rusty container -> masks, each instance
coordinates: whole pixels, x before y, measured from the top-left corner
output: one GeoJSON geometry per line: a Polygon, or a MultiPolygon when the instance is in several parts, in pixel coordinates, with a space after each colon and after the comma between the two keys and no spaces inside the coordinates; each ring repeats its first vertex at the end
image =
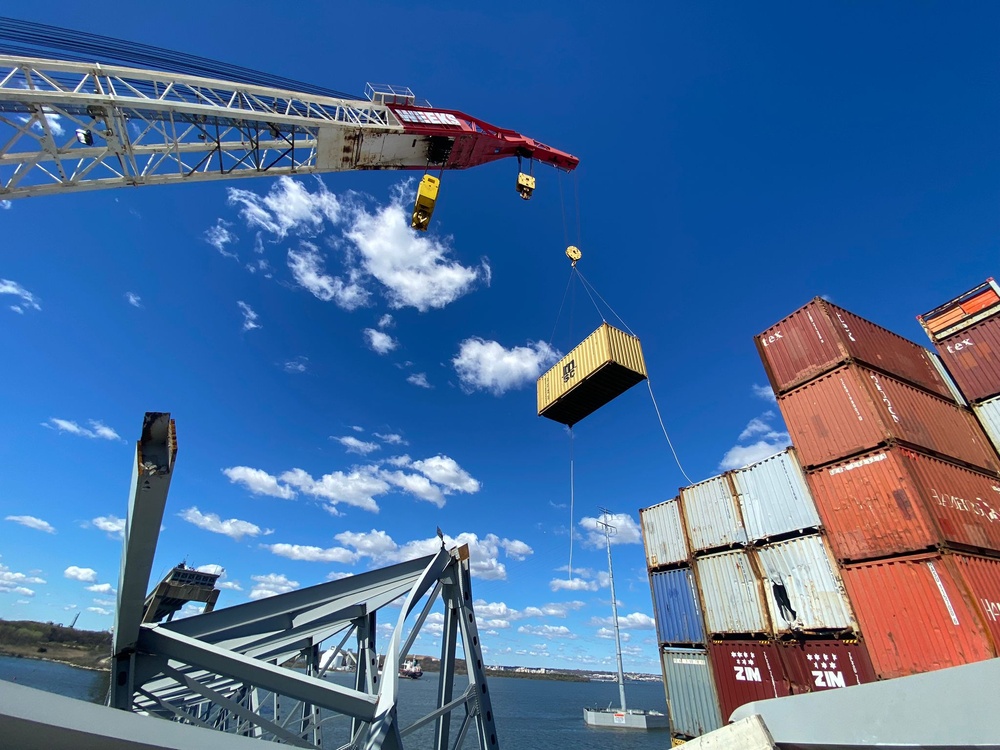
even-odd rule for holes
{"type": "Polygon", "coordinates": [[[753,561],[748,551],[738,549],[704,556],[696,559],[694,563],[697,583],[704,612],[707,631],[711,634],[766,634],[772,630],[766,607],[762,583],[755,570],[753,561]]]}
{"type": "Polygon", "coordinates": [[[835,557],[841,561],[858,561],[925,551],[938,545],[1000,552],[1000,482],[994,477],[897,445],[891,445],[807,473],[807,479],[835,557]]]}
{"type": "Polygon", "coordinates": [[[995,314],[1000,311],[1000,286],[992,278],[927,313],[917,316],[919,321],[932,342],[936,343],[965,329],[995,314]]]}
{"type": "Polygon", "coordinates": [[[652,571],[665,566],[687,561],[689,553],[679,506],[679,500],[676,498],[639,510],[640,521],[648,569],[652,571]]]}
{"type": "Polygon", "coordinates": [[[755,338],[759,352],[774,391],[782,394],[848,361],[861,362],[946,398],[951,398],[950,391],[924,348],[894,333],[829,302],[817,297],[755,338]]]}
{"type": "Polygon", "coordinates": [[[571,426],[648,377],[639,339],[605,323],[537,380],[537,398],[538,414],[558,422],[571,426]]]}
{"type": "Polygon", "coordinates": [[[803,466],[813,468],[872,449],[888,441],[899,441],[986,471],[996,472],[1000,467],[996,454],[972,413],[953,402],[927,393],[899,380],[859,365],[849,364],[813,380],[778,398],[778,403],[803,466]]]}
{"type": "Polygon", "coordinates": [[[697,552],[712,549],[746,544],[747,536],[729,475],[723,474],[698,483],[680,490],[681,509],[688,533],[692,551],[697,552]]]}
{"type": "Polygon", "coordinates": [[[988,659],[995,656],[993,645],[954,566],[942,554],[926,554],[854,564],[842,567],[842,575],[861,627],[876,674],[881,680],[906,676],[988,659]]]}
{"type": "Polygon", "coordinates": [[[958,570],[972,598],[974,604],[993,641],[994,648],[1000,655],[1000,559],[960,554],[951,555],[951,561],[958,570]]]}
{"type": "Polygon", "coordinates": [[[980,402],[1000,394],[1000,315],[994,314],[989,317],[937,342],[936,347],[942,360],[968,402],[980,402]]]}
{"type": "Polygon", "coordinates": [[[746,703],[789,695],[791,691],[777,648],[773,642],[750,640],[727,640],[709,643],[707,648],[715,682],[717,695],[720,703],[723,722],[728,723],[729,718],[735,710],[746,703]]]}
{"type": "Polygon", "coordinates": [[[849,641],[821,639],[813,640],[782,642],[776,646],[792,695],[851,686],[873,682],[877,679],[865,645],[857,640],[849,641]]]}

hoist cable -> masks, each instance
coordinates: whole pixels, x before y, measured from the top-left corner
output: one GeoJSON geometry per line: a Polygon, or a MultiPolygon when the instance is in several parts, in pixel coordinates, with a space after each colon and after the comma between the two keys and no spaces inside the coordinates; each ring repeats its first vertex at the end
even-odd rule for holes
{"type": "MultiPolygon", "coordinates": [[[[590,291],[590,286],[586,281],[581,272],[573,266],[582,281],[582,285],[584,289],[587,293],[591,301],[595,307],[602,319],[602,322],[607,322],[605,317],[590,291]]],[[[609,305],[608,307],[609,311],[611,309],[609,305]]],[[[612,313],[614,312],[612,309],[612,313]]],[[[604,304],[607,305],[607,303],[604,304]]]]}

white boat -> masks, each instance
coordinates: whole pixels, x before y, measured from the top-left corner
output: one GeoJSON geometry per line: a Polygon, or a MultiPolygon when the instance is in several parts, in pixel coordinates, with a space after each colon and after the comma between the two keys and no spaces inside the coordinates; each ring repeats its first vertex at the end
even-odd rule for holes
{"type": "Polygon", "coordinates": [[[617,679],[620,696],[620,708],[584,708],[585,723],[590,727],[604,728],[640,729],[644,730],[657,729],[669,729],[669,718],[661,711],[627,708],[624,684],[624,678],[616,597],[614,585],[610,540],[611,535],[617,529],[606,521],[609,513],[606,509],[602,509],[602,519],[598,523],[604,530],[607,545],[610,589],[611,596],[617,661],[617,679]]]}
{"type": "Polygon", "coordinates": [[[402,677],[412,679],[418,679],[422,677],[423,673],[422,667],[418,659],[411,657],[404,661],[399,670],[399,676],[402,677]]]}

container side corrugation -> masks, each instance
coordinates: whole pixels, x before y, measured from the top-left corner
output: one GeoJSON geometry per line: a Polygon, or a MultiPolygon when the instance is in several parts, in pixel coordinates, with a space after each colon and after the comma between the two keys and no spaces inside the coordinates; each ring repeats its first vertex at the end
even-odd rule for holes
{"type": "Polygon", "coordinates": [[[987,659],[995,655],[991,643],[976,614],[970,607],[963,587],[956,578],[951,566],[939,555],[926,555],[845,566],[841,571],[866,641],[873,664],[881,680],[930,671],[987,659]]]}
{"type": "Polygon", "coordinates": [[[829,550],[822,536],[816,534],[758,547],[756,551],[765,574],[764,589],[775,634],[789,633],[795,630],[857,630],[850,604],[829,550]],[[792,612],[780,606],[775,584],[782,585],[792,612]]]}
{"type": "Polygon", "coordinates": [[[775,644],[756,641],[735,640],[707,644],[723,718],[727,720],[736,709],[749,702],[790,695],[790,689],[775,644]]]}
{"type": "Polygon", "coordinates": [[[604,323],[600,327],[538,379],[536,385],[538,414],[571,426],[648,377],[639,339],[604,323]]]}
{"type": "Polygon", "coordinates": [[[743,549],[703,556],[695,561],[696,577],[704,609],[706,629],[712,634],[745,634],[770,632],[770,622],[765,610],[761,583],[754,571],[749,555],[743,549]]]}
{"type": "Polygon", "coordinates": [[[681,490],[681,506],[691,545],[692,551],[696,551],[746,543],[747,538],[728,476],[722,475],[704,481],[681,490]]]}
{"type": "Polygon", "coordinates": [[[968,403],[955,381],[947,370],[940,356],[934,352],[929,352],[931,361],[948,387],[954,401],[961,406],[967,407],[968,403]]]}
{"type": "Polygon", "coordinates": [[[985,400],[1000,394],[1000,315],[994,315],[938,342],[936,347],[948,370],[954,378],[960,390],[968,401],[973,402],[985,400]]]}
{"type": "Polygon", "coordinates": [[[812,381],[779,398],[778,403],[803,466],[813,468],[872,449],[887,441],[898,440],[985,470],[996,472],[1000,466],[996,453],[972,414],[951,401],[936,397],[896,379],[851,363],[812,381]]]}
{"type": "Polygon", "coordinates": [[[869,683],[877,680],[865,645],[859,642],[847,643],[837,640],[822,639],[777,644],[777,650],[793,695],[869,683]]]}
{"type": "Polygon", "coordinates": [[[687,560],[690,556],[680,512],[679,502],[677,498],[640,510],[640,519],[647,561],[647,565],[650,569],[687,560]]]}
{"type": "Polygon", "coordinates": [[[818,526],[820,521],[816,508],[793,450],[789,449],[731,474],[748,537],[755,541],[799,530],[818,526]]]}
{"type": "Polygon", "coordinates": [[[807,480],[821,516],[827,537],[837,559],[856,561],[907,554],[941,545],[968,547],[1000,552],[1000,481],[995,478],[895,444],[808,473],[807,480]]]}
{"type": "Polygon", "coordinates": [[[719,728],[723,724],[706,649],[665,648],[661,654],[661,661],[670,720],[671,730],[675,733],[696,737],[719,728]]]}
{"type": "Polygon", "coordinates": [[[706,639],[704,626],[693,573],[688,567],[673,570],[653,573],[650,577],[659,643],[704,643],[706,639]]]}
{"type": "Polygon", "coordinates": [[[973,410],[980,423],[995,449],[1000,453],[1000,397],[998,397],[973,406],[973,410]]]}
{"type": "Polygon", "coordinates": [[[928,312],[917,317],[932,342],[936,342],[943,338],[959,332],[965,328],[1000,311],[1000,286],[991,277],[983,283],[928,312]]]}
{"type": "Polygon", "coordinates": [[[861,362],[944,397],[950,397],[950,392],[924,348],[872,322],[819,298],[816,298],[757,337],[758,349],[775,391],[783,393],[849,360],[861,362]]]}
{"type": "Polygon", "coordinates": [[[951,559],[970,593],[974,607],[978,610],[981,620],[990,634],[995,652],[1000,653],[1000,559],[960,554],[954,554],[951,559]]]}

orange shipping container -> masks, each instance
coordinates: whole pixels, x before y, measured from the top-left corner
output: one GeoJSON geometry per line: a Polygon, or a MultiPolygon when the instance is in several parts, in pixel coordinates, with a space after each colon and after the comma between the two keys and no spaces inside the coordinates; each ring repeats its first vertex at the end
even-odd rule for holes
{"type": "Polygon", "coordinates": [[[897,440],[987,471],[996,472],[1000,467],[997,455],[972,413],[952,402],[934,396],[896,379],[855,364],[848,364],[809,382],[778,398],[778,404],[804,468],[813,468],[872,449],[888,441],[897,440]]]}
{"type": "Polygon", "coordinates": [[[1000,481],[993,477],[894,444],[809,472],[806,479],[837,560],[857,561],[923,551],[938,545],[954,545],[1000,552],[1000,481]]]}
{"type": "Polygon", "coordinates": [[[992,658],[995,651],[953,563],[938,554],[889,559],[846,566],[841,571],[867,644],[869,654],[879,679],[887,679],[931,671],[992,658]]]}
{"type": "Polygon", "coordinates": [[[917,317],[931,341],[936,343],[1000,311],[1000,286],[991,278],[985,282],[927,313],[917,317]]]}

